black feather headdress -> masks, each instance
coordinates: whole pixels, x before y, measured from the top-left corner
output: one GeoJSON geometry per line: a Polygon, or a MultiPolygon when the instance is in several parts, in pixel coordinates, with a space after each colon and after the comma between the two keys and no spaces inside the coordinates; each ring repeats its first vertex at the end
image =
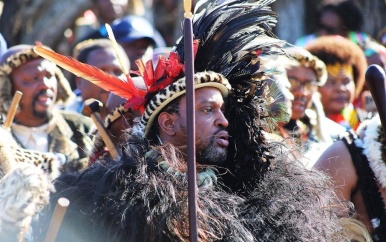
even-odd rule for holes
{"type": "MultiPolygon", "coordinates": [[[[287,43],[276,38],[272,31],[276,23],[277,14],[268,6],[275,0],[266,0],[251,2],[244,0],[231,0],[227,1],[200,1],[196,6],[193,21],[193,29],[194,39],[199,42],[195,60],[195,72],[208,70],[223,74],[229,81],[232,87],[228,100],[227,111],[226,115],[229,121],[228,131],[231,136],[226,167],[231,173],[227,179],[232,179],[226,184],[236,189],[240,186],[255,183],[269,168],[271,159],[270,150],[263,134],[263,125],[268,124],[273,124],[275,119],[280,117],[273,117],[271,109],[275,109],[277,114],[277,106],[273,105],[275,98],[272,94],[277,92],[272,87],[268,87],[266,81],[272,71],[265,66],[264,56],[269,55],[284,54],[282,47],[287,43]],[[204,6],[203,10],[198,10],[204,6]]],[[[183,36],[175,48],[184,63],[183,42],[183,36]]]]}

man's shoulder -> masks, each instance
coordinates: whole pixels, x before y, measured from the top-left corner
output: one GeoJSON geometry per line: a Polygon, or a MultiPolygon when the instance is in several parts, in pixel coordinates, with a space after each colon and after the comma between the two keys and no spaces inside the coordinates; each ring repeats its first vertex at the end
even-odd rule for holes
{"type": "Polygon", "coordinates": [[[85,116],[75,112],[71,111],[64,110],[60,110],[60,115],[65,119],[67,123],[70,123],[75,126],[84,126],[90,128],[94,125],[94,124],[91,118],[85,116]]]}

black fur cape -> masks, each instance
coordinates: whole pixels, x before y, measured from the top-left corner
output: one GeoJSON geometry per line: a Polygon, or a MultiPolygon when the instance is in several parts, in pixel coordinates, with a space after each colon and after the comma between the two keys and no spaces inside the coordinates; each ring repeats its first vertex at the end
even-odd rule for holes
{"type": "MultiPolygon", "coordinates": [[[[123,152],[125,156],[118,162],[113,161],[105,165],[96,163],[79,175],[63,175],[55,183],[57,191],[51,198],[52,207],[47,207],[33,228],[35,241],[43,241],[54,207],[55,201],[60,197],[67,197],[71,202],[60,230],[57,241],[85,242],[90,241],[188,241],[189,229],[188,225],[187,182],[183,165],[179,164],[172,146],[157,148],[157,152],[149,151],[155,149],[148,145],[146,141],[136,137],[131,137],[127,144],[128,149],[123,152]],[[168,170],[163,169],[160,164],[165,161],[170,165],[168,170]],[[168,154],[169,159],[163,159],[161,154],[168,154]]],[[[322,174],[315,171],[308,171],[295,161],[288,160],[287,149],[272,149],[276,158],[271,169],[266,172],[264,176],[259,176],[259,182],[241,192],[232,190],[221,178],[221,174],[217,175],[218,180],[212,177],[210,182],[198,188],[198,229],[199,241],[345,241],[339,222],[333,212],[334,198],[329,182],[322,174]]]]}

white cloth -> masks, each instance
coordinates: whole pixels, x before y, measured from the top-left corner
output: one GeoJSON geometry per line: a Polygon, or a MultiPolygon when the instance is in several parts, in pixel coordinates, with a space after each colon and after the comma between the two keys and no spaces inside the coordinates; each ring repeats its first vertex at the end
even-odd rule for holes
{"type": "Polygon", "coordinates": [[[48,133],[52,131],[52,130],[55,126],[55,122],[53,118],[49,123],[42,125],[38,127],[28,127],[21,125],[13,123],[12,126],[12,131],[13,133],[21,144],[21,145],[27,149],[34,150],[42,152],[48,152],[48,133]]]}

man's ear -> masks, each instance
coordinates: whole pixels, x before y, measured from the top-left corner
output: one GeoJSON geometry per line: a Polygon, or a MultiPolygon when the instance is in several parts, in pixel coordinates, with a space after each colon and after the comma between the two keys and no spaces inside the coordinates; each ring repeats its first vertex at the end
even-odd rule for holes
{"type": "Polygon", "coordinates": [[[176,133],[175,129],[175,125],[174,125],[177,115],[168,113],[166,112],[161,112],[158,118],[158,122],[160,129],[160,131],[170,136],[174,136],[176,133]]]}

